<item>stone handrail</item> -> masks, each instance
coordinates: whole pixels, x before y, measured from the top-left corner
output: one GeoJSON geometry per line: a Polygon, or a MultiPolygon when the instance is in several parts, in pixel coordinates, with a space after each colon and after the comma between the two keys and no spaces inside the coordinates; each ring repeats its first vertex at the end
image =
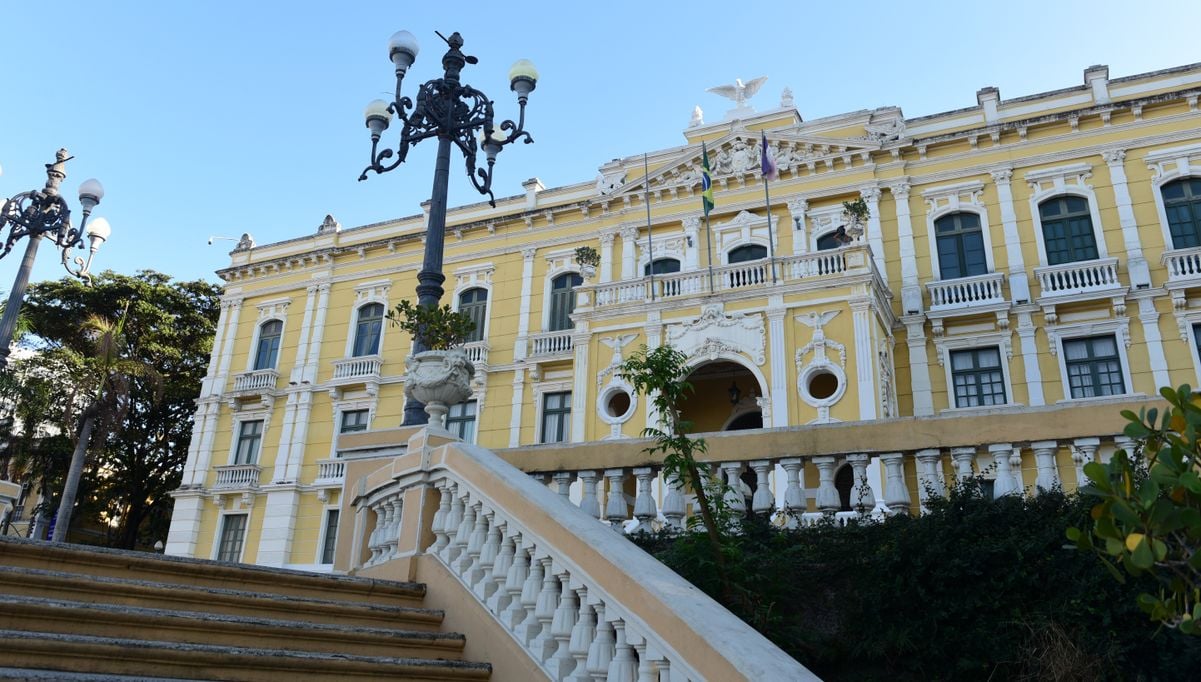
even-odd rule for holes
{"type": "Polygon", "coordinates": [[[1002,287],[1004,280],[1004,273],[989,273],[982,275],[931,282],[926,285],[931,297],[931,310],[955,309],[986,305],[1001,304],[1006,302],[1002,287]]]}
{"type": "Polygon", "coordinates": [[[1067,263],[1051,266],[1036,267],[1034,271],[1040,285],[1040,298],[1092,293],[1110,292],[1121,288],[1118,276],[1118,258],[1106,258],[1093,260],[1067,263]]]}
{"type": "Polygon", "coordinates": [[[233,392],[246,392],[270,390],[274,390],[277,386],[279,374],[275,369],[265,369],[245,372],[235,375],[233,392]]]}
{"type": "Polygon", "coordinates": [[[377,355],[346,358],[334,361],[334,368],[333,379],[346,379],[379,376],[382,359],[377,355]]]}
{"type": "Polygon", "coordinates": [[[1162,261],[1168,271],[1168,282],[1194,281],[1201,278],[1201,247],[1184,249],[1174,249],[1163,252],[1162,261]]]}
{"type": "Polygon", "coordinates": [[[379,565],[401,555],[415,538],[429,538],[414,547],[437,560],[551,680],[816,680],[815,676],[705,594],[609,528],[488,450],[457,442],[432,448],[422,444],[421,434],[409,440],[408,452],[386,467],[390,479],[355,500],[360,509],[373,511],[375,530],[362,536],[368,565],[379,565]],[[407,519],[430,519],[426,530],[407,519]]]}
{"type": "Polygon", "coordinates": [[[488,355],[490,350],[490,346],[486,340],[482,340],[468,343],[463,346],[463,350],[472,364],[476,366],[486,366],[488,361],[488,355]]]}
{"type": "Polygon", "coordinates": [[[573,348],[573,329],[557,331],[543,332],[530,335],[529,340],[529,356],[534,358],[565,355],[570,354],[573,348]]]}

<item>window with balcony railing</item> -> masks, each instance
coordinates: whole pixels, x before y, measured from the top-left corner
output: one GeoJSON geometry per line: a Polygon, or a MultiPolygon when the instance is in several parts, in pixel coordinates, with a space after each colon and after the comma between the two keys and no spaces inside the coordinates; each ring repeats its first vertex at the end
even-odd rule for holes
{"type": "Polygon", "coordinates": [[[1040,203],[1038,208],[1041,221],[1048,266],[1096,259],[1099,257],[1095,233],[1088,202],[1085,198],[1074,196],[1062,196],[1049,199],[1040,203]]]}
{"type": "Polygon", "coordinates": [[[978,214],[967,212],[958,212],[941,217],[934,222],[935,234],[941,279],[953,279],[985,274],[988,270],[985,246],[980,220],[978,214]]]}
{"type": "Polygon", "coordinates": [[[474,328],[465,341],[469,343],[481,341],[484,337],[488,300],[488,290],[481,288],[472,288],[461,293],[458,298],[458,312],[464,315],[473,322],[474,328]]]}
{"type": "Polygon", "coordinates": [[[282,321],[276,320],[270,320],[260,326],[258,341],[253,369],[260,370],[274,369],[277,363],[283,327],[282,321]]]}
{"type": "Polygon", "coordinates": [[[249,420],[240,423],[233,464],[256,464],[262,438],[263,426],[263,420],[249,420]]]}
{"type": "Polygon", "coordinates": [[[573,329],[574,325],[570,316],[574,311],[576,296],[574,288],[583,284],[583,278],[577,273],[565,273],[553,278],[551,286],[550,314],[548,321],[548,331],[559,331],[573,329]]]}
{"type": "Polygon", "coordinates": [[[1172,241],[1172,249],[1183,249],[1201,246],[1201,178],[1184,178],[1163,185],[1161,189],[1165,212],[1172,241]]]}
{"type": "Polygon", "coordinates": [[[371,303],[358,308],[352,355],[358,357],[378,354],[384,314],[384,305],[377,303],[371,303]]]}

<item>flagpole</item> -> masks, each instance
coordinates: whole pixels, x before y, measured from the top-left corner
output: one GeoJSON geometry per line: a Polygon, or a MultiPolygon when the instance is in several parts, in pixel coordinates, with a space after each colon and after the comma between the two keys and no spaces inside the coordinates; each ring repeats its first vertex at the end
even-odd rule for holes
{"type": "MultiPolygon", "coordinates": [[[[705,236],[707,253],[709,290],[710,294],[715,294],[714,282],[712,242],[709,215],[709,208],[704,208],[705,228],[705,236]]],[[[705,144],[702,140],[702,150],[705,168],[704,172],[708,174],[707,161],[707,149],[705,144]]],[[[704,193],[706,189],[702,182],[702,206],[706,207],[704,193]]]]}
{"type": "Polygon", "coordinates": [[[649,277],[649,282],[651,293],[651,300],[655,301],[655,293],[653,265],[654,261],[653,254],[653,248],[650,201],[649,188],[649,173],[648,166],[647,155],[644,151],[643,158],[644,156],[644,202],[646,206],[648,239],[648,257],[647,270],[649,277]]]}

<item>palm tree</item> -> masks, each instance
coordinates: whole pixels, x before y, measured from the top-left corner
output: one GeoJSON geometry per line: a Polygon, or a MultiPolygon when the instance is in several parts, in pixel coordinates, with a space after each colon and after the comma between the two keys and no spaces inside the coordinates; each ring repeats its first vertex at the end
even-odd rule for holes
{"type": "Polygon", "coordinates": [[[147,379],[158,388],[162,383],[157,371],[147,364],[124,357],[126,342],[123,332],[124,320],[129,307],[127,302],[123,316],[115,322],[95,315],[90,316],[83,324],[83,332],[92,340],[93,352],[91,358],[76,354],[76,361],[81,368],[79,400],[72,403],[85,405],[79,416],[80,426],[60,504],[52,541],[60,542],[66,539],[90,440],[98,424],[103,429],[119,429],[127,408],[131,382],[135,378],[147,379]]]}

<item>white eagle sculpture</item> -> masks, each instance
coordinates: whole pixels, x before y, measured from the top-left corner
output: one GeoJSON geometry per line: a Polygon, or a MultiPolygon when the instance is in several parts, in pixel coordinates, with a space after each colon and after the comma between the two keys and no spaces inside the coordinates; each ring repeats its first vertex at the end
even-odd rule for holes
{"type": "Polygon", "coordinates": [[[747,106],[747,100],[754,96],[766,81],[768,77],[764,76],[753,79],[744,84],[740,79],[736,79],[734,84],[718,86],[710,88],[707,91],[732,100],[736,103],[737,107],[742,108],[747,106]]]}

